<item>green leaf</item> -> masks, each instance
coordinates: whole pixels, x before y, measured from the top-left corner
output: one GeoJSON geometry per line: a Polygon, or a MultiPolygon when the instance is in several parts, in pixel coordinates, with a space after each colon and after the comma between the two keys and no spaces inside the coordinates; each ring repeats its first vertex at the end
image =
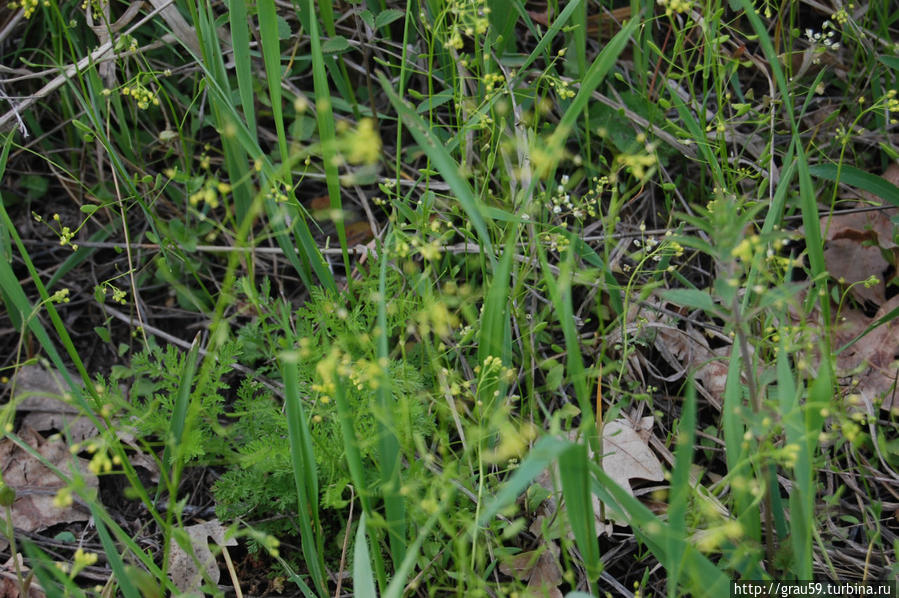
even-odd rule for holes
{"type": "Polygon", "coordinates": [[[899,206],[899,187],[881,177],[848,165],[826,164],[820,164],[809,167],[809,174],[834,182],[840,182],[869,192],[895,206],[899,206]]]}
{"type": "Polygon", "coordinates": [[[720,310],[719,306],[715,303],[711,296],[708,292],[695,289],[673,289],[662,292],[662,297],[666,300],[677,304],[686,307],[701,309],[709,313],[714,313],[720,310]]]}
{"type": "Polygon", "coordinates": [[[101,326],[97,326],[93,328],[93,329],[100,338],[104,343],[111,343],[111,336],[109,330],[105,327],[101,326]]]}
{"type": "Polygon", "coordinates": [[[321,50],[323,54],[343,53],[351,49],[352,47],[346,38],[342,36],[335,36],[323,42],[321,46],[321,50]]]}
{"type": "Polygon", "coordinates": [[[890,68],[894,70],[899,71],[899,57],[886,55],[882,55],[877,57],[881,62],[890,68]]]}
{"type": "Polygon", "coordinates": [[[379,29],[405,16],[405,11],[397,9],[386,9],[378,14],[375,18],[374,24],[376,29],[379,29]]]}
{"type": "Polygon", "coordinates": [[[278,36],[280,40],[284,40],[290,38],[293,33],[289,24],[287,20],[278,14],[277,19],[277,26],[278,36]]]}
{"type": "Polygon", "coordinates": [[[353,594],[362,598],[376,598],[377,596],[369,551],[365,533],[366,525],[366,514],[363,512],[358,525],[355,540],[353,570],[353,594]]]}
{"type": "Polygon", "coordinates": [[[415,111],[419,114],[432,110],[440,106],[453,99],[453,92],[449,90],[446,90],[428,97],[420,103],[415,111]]]}
{"type": "Polygon", "coordinates": [[[360,16],[364,22],[369,28],[374,29],[376,28],[375,25],[374,17],[371,11],[367,9],[363,9],[360,13],[360,16]]]}

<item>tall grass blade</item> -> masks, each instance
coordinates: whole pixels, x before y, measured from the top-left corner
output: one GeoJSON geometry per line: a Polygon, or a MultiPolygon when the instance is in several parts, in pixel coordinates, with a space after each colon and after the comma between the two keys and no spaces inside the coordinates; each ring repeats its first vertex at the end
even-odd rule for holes
{"type": "Polygon", "coordinates": [[[363,512],[359,522],[355,538],[353,572],[353,590],[354,596],[361,598],[377,598],[374,576],[371,567],[371,561],[365,532],[366,528],[366,514],[363,512]]]}
{"type": "MultiPolygon", "coordinates": [[[[671,476],[669,493],[668,520],[673,536],[686,537],[687,533],[686,516],[691,493],[690,472],[693,461],[693,454],[696,438],[696,391],[692,381],[688,379],[683,409],[678,425],[675,455],[675,465],[671,476]]],[[[682,563],[676,558],[665,563],[668,574],[667,590],[669,598],[675,596],[681,573],[682,563]]],[[[670,555],[675,554],[679,547],[675,541],[669,541],[668,550],[670,555]]]]}
{"type": "Polygon", "coordinates": [[[229,0],[229,22],[235,69],[241,106],[249,131],[254,137],[258,136],[257,132],[252,72],[250,41],[248,22],[247,6],[245,0],[229,0]]]}
{"type": "Polygon", "coordinates": [[[298,498],[301,545],[306,565],[316,590],[322,597],[328,594],[321,542],[318,502],[319,493],[317,471],[311,436],[298,386],[299,375],[296,354],[283,352],[280,358],[285,391],[285,398],[291,461],[298,498]]]}
{"type": "Polygon", "coordinates": [[[566,251],[566,261],[561,265],[559,279],[555,279],[549,266],[543,247],[538,244],[538,255],[543,271],[543,277],[551,303],[555,308],[555,312],[563,333],[566,352],[566,366],[570,380],[574,387],[575,393],[582,416],[582,427],[590,442],[593,443],[594,411],[587,380],[587,372],[584,365],[575,324],[571,295],[571,283],[573,263],[573,254],[571,250],[566,251]]]}
{"type": "Polygon", "coordinates": [[[565,504],[565,509],[576,543],[580,550],[589,583],[594,584],[601,574],[602,568],[594,508],[590,490],[590,481],[589,470],[590,462],[588,446],[584,444],[575,444],[568,450],[558,456],[559,473],[565,504]]]}
{"type": "Polygon", "coordinates": [[[662,563],[677,561],[681,563],[682,576],[686,577],[692,594],[698,596],[724,596],[729,595],[731,584],[730,577],[696,549],[682,534],[671,529],[669,525],[658,518],[636,498],[620,487],[595,464],[591,464],[591,470],[595,477],[592,481],[592,491],[607,505],[611,505],[625,515],[638,537],[662,563]]]}
{"type": "Polygon", "coordinates": [[[899,206],[899,187],[883,178],[849,165],[842,164],[820,164],[809,167],[810,174],[835,183],[843,183],[869,192],[879,197],[885,201],[895,206],[899,206]]]}
{"type": "Polygon", "coordinates": [[[513,503],[537,476],[559,458],[563,453],[571,448],[572,442],[554,436],[548,435],[540,438],[515,470],[511,477],[505,482],[485,506],[478,519],[477,524],[483,525],[497,515],[500,511],[513,503]]]}
{"type": "Polygon", "coordinates": [[[104,550],[104,554],[110,565],[114,573],[120,589],[125,598],[142,598],[140,593],[133,583],[126,570],[125,565],[112,538],[109,533],[97,506],[92,503],[89,505],[100,540],[104,550]]]}
{"type": "MultiPolygon", "coordinates": [[[[331,98],[319,34],[317,19],[311,18],[308,25],[312,58],[313,80],[319,134],[322,150],[322,155],[331,209],[340,212],[342,208],[341,192],[336,160],[336,137],[331,98]]],[[[341,248],[344,265],[347,273],[351,272],[344,221],[342,217],[335,220],[339,243],[341,248]]],[[[327,22],[332,21],[330,2],[319,3],[327,22]]],[[[315,14],[315,0],[308,0],[310,14],[315,14]]],[[[347,277],[348,284],[352,285],[352,277],[347,277]]]]}
{"type": "MultiPolygon", "coordinates": [[[[494,273],[484,304],[478,340],[478,363],[483,365],[488,357],[500,358],[505,368],[509,365],[511,354],[511,324],[509,310],[510,281],[513,258],[515,251],[515,227],[510,225],[503,255],[494,273]]],[[[485,405],[493,404],[495,391],[500,390],[501,383],[498,378],[497,381],[478,385],[479,400],[485,405]]]]}
{"type": "MultiPolygon", "coordinates": [[[[382,495],[384,502],[391,556],[395,569],[404,560],[406,551],[406,515],[405,500],[400,492],[402,480],[401,456],[394,418],[394,404],[390,377],[385,369],[381,368],[380,382],[377,391],[377,398],[381,413],[378,424],[379,434],[379,463],[381,470],[382,495]]],[[[389,364],[390,357],[388,344],[387,313],[387,295],[386,280],[388,259],[387,252],[393,240],[393,236],[389,234],[380,252],[377,325],[377,356],[379,364],[389,364]]]]}

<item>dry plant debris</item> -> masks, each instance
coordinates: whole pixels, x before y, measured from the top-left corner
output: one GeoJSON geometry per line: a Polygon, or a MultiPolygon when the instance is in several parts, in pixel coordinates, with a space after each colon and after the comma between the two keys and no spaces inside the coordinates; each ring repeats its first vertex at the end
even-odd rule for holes
{"type": "MultiPolygon", "coordinates": [[[[68,523],[89,520],[90,511],[81,505],[75,495],[57,496],[66,485],[55,473],[38,459],[7,437],[0,442],[0,460],[3,481],[17,493],[12,509],[12,522],[15,528],[30,532],[39,531],[60,523],[68,523]]],[[[87,460],[71,455],[66,444],[58,437],[45,438],[33,429],[26,427],[20,430],[19,437],[51,465],[64,472],[78,471],[87,489],[98,489],[98,478],[89,469],[87,460]]]]}
{"type": "Polygon", "coordinates": [[[193,555],[189,553],[177,543],[174,537],[170,540],[170,553],[169,576],[173,583],[183,592],[187,593],[198,592],[204,582],[204,578],[213,584],[217,584],[220,577],[220,571],[210,545],[210,537],[215,546],[221,547],[237,545],[237,540],[233,538],[226,538],[226,528],[217,520],[212,520],[183,528],[189,539],[193,555]]]}

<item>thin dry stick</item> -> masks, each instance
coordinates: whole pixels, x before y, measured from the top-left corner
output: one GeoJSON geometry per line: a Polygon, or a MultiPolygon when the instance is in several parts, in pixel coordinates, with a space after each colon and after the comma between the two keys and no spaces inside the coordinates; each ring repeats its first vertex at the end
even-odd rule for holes
{"type": "Polygon", "coordinates": [[[354,501],[354,489],[351,484],[351,499],[349,503],[349,511],[345,535],[343,543],[337,578],[337,581],[334,598],[339,598],[342,586],[343,576],[349,539],[350,535],[351,525],[353,519],[354,501]]]}
{"type": "Polygon", "coordinates": [[[236,596],[236,598],[243,598],[242,592],[233,563],[226,545],[221,545],[222,551],[230,577],[231,577],[236,596]]]}

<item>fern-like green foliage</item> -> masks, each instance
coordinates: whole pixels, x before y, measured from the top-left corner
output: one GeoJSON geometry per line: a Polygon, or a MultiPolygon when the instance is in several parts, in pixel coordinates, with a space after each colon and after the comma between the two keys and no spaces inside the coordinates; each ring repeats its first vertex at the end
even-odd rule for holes
{"type": "MultiPolygon", "coordinates": [[[[187,355],[171,344],[163,349],[154,344],[133,357],[130,367],[114,366],[108,384],[103,384],[122,405],[126,405],[130,415],[128,423],[142,438],[162,441],[170,429],[175,398],[181,385],[187,355]],[[126,402],[121,395],[122,387],[129,388],[130,402],[126,402]]],[[[227,380],[241,351],[239,341],[232,340],[219,348],[216,360],[206,360],[194,382],[185,433],[181,441],[187,460],[208,462],[220,459],[227,446],[220,434],[220,421],[230,389],[227,380]]]]}
{"type": "MultiPolygon", "coordinates": [[[[392,359],[385,365],[393,398],[390,418],[380,413],[375,390],[380,381],[375,348],[377,312],[376,279],[361,282],[358,296],[368,298],[349,305],[345,296],[314,289],[307,304],[295,311],[285,301],[271,298],[267,282],[256,292],[245,279],[238,282],[237,291],[256,310],[252,319],[241,326],[233,339],[216,350],[216,359],[205,359],[192,389],[189,431],[183,440],[189,465],[224,465],[226,469],[213,486],[218,516],[225,521],[241,518],[272,534],[291,529],[297,501],[287,435],[287,422],[280,399],[254,377],[243,377],[235,391],[229,384],[237,379],[232,367],[239,360],[256,368],[257,375],[278,379],[277,355],[286,349],[299,349],[299,386],[306,400],[322,492],[321,505],[337,509],[346,505],[350,478],[336,405],[323,378],[335,373],[322,371],[321,365],[339,353],[360,454],[369,463],[365,492],[377,495],[378,465],[375,461],[380,421],[392,421],[403,452],[413,458],[416,437],[431,438],[435,427],[432,400],[426,389],[433,386],[411,359],[392,359]],[[299,347],[292,347],[288,338],[299,339],[299,347]]],[[[152,445],[168,434],[174,403],[183,374],[185,354],[172,345],[163,349],[155,345],[135,356],[129,367],[115,366],[108,382],[100,381],[129,413],[132,429],[152,445]],[[120,390],[130,387],[130,397],[127,401],[120,390]]],[[[402,289],[403,280],[397,275],[389,278],[388,338],[400,338],[422,306],[415,294],[402,289]]]]}
{"type": "MultiPolygon", "coordinates": [[[[375,395],[376,377],[375,329],[377,312],[377,301],[358,301],[355,306],[348,305],[346,297],[316,289],[303,307],[293,313],[289,322],[266,317],[259,318],[241,328],[237,338],[246,340],[259,355],[275,355],[285,348],[284,328],[294,329],[299,340],[299,387],[308,401],[307,407],[322,492],[322,506],[334,508],[345,506],[349,493],[345,491],[350,478],[345,456],[345,447],[335,403],[325,390],[321,365],[336,351],[340,353],[343,367],[350,370],[348,399],[354,418],[354,427],[361,455],[372,466],[365,469],[371,476],[365,492],[376,493],[377,465],[374,461],[380,419],[387,421],[379,411],[375,395]]],[[[240,517],[246,520],[275,519],[262,527],[273,533],[288,524],[277,524],[277,516],[295,513],[297,501],[287,438],[287,424],[280,402],[261,384],[247,378],[240,387],[233,411],[228,413],[229,425],[228,441],[237,458],[236,462],[213,486],[218,516],[225,521],[240,517]]],[[[406,454],[413,455],[415,436],[431,437],[435,426],[425,379],[419,369],[404,361],[392,360],[386,366],[393,397],[393,412],[390,418],[397,427],[395,431],[406,454]]],[[[388,321],[388,338],[398,336],[422,304],[409,293],[399,293],[400,278],[390,279],[391,297],[388,321]]],[[[362,282],[360,296],[372,298],[374,287],[362,282]]]]}

